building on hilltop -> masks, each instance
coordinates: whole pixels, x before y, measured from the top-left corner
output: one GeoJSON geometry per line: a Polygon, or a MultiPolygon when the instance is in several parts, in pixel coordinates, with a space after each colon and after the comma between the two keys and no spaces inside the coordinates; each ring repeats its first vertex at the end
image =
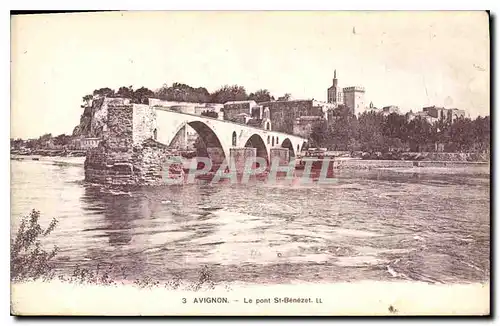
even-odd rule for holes
{"type": "Polygon", "coordinates": [[[326,119],[327,111],[334,108],[335,104],[308,99],[306,100],[276,101],[258,103],[269,110],[269,116],[274,130],[286,133],[293,134],[294,130],[294,124],[296,123],[296,119],[305,116],[317,116],[326,119]]]}
{"type": "Polygon", "coordinates": [[[398,106],[392,105],[388,106],[386,106],[382,108],[382,112],[381,113],[385,116],[387,116],[393,113],[400,114],[400,110],[398,106]]]}
{"type": "Polygon", "coordinates": [[[224,114],[223,115],[224,120],[226,120],[242,124],[246,124],[251,126],[268,130],[272,130],[272,123],[269,117],[269,109],[264,108],[262,104],[258,104],[253,100],[247,100],[243,101],[230,101],[225,103],[222,110],[224,114]]]}
{"type": "Polygon", "coordinates": [[[334,70],[334,76],[332,86],[329,87],[327,91],[327,102],[335,106],[336,107],[343,104],[350,108],[352,116],[361,110],[365,110],[365,89],[359,86],[355,86],[340,88],[336,74],[336,70],[334,70]]]}
{"type": "Polygon", "coordinates": [[[364,112],[372,112],[376,114],[380,114],[384,116],[387,116],[393,113],[398,114],[400,114],[400,109],[398,106],[392,105],[386,106],[382,108],[378,108],[374,106],[373,102],[370,102],[369,107],[368,106],[364,112]]]}
{"type": "Polygon", "coordinates": [[[100,142],[101,142],[101,138],[95,137],[75,137],[71,142],[70,146],[72,149],[81,150],[86,150],[94,148],[97,148],[100,142]]]}
{"type": "Polygon", "coordinates": [[[425,111],[421,111],[419,112],[414,112],[416,113],[411,112],[407,113],[406,116],[407,120],[410,121],[414,120],[415,118],[419,117],[422,119],[426,119],[429,124],[433,124],[438,121],[438,119],[430,115],[429,114],[429,113],[425,111]]]}
{"type": "Polygon", "coordinates": [[[444,107],[428,106],[430,107],[425,107],[421,110],[424,112],[427,112],[429,116],[430,116],[438,120],[444,121],[447,122],[452,122],[459,118],[464,118],[465,116],[465,111],[454,108],[450,109],[442,108],[444,107]]]}
{"type": "Polygon", "coordinates": [[[347,87],[343,88],[344,100],[344,104],[350,109],[352,114],[354,115],[361,110],[365,109],[365,88],[358,86],[347,87]]]}
{"type": "Polygon", "coordinates": [[[414,119],[418,116],[425,119],[431,124],[439,121],[447,123],[451,123],[460,118],[464,118],[466,115],[465,110],[461,110],[456,108],[448,109],[442,107],[430,106],[422,108],[422,111],[414,113],[410,111],[410,112],[406,114],[407,120],[410,121],[414,119]]]}
{"type": "Polygon", "coordinates": [[[367,107],[365,112],[371,112],[375,113],[379,114],[377,113],[382,113],[383,111],[383,110],[378,108],[375,106],[374,106],[373,102],[370,102],[369,107],[367,107]]]}
{"type": "Polygon", "coordinates": [[[303,130],[307,130],[312,128],[313,122],[319,119],[325,119],[328,109],[334,108],[334,104],[308,99],[306,100],[282,100],[257,103],[254,101],[236,101],[226,102],[223,109],[224,113],[224,119],[257,127],[264,129],[282,132],[295,135],[294,131],[301,130],[299,134],[304,135],[303,130]],[[305,119],[297,122],[300,117],[317,117],[310,119],[305,119]]]}
{"type": "Polygon", "coordinates": [[[328,88],[327,93],[327,102],[335,105],[342,104],[343,102],[343,94],[341,90],[338,86],[338,81],[336,75],[336,70],[334,70],[334,75],[333,82],[332,86],[328,88]]]}
{"type": "Polygon", "coordinates": [[[231,101],[224,103],[223,108],[223,119],[236,122],[240,120],[241,114],[247,114],[249,118],[252,112],[252,108],[257,107],[257,103],[253,100],[245,100],[243,101],[231,101]]]}

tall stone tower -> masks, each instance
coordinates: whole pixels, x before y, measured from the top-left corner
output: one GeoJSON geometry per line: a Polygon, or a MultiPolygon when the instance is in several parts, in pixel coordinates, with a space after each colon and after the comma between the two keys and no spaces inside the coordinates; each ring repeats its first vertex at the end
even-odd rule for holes
{"type": "Polygon", "coordinates": [[[350,110],[351,114],[355,115],[356,113],[365,108],[365,88],[357,86],[353,86],[344,88],[343,87],[343,91],[345,99],[345,104],[350,110]]]}
{"type": "Polygon", "coordinates": [[[333,82],[332,86],[328,88],[327,93],[327,102],[330,103],[337,104],[341,104],[343,101],[343,95],[338,86],[338,81],[336,75],[336,70],[334,70],[334,75],[333,82]]]}

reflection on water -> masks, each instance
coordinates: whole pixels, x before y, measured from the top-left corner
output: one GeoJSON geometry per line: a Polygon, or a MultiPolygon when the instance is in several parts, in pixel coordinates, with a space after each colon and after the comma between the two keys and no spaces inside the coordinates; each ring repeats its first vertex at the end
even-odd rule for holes
{"type": "Polygon", "coordinates": [[[330,281],[372,279],[380,280],[401,279],[435,282],[469,282],[489,279],[489,174],[429,174],[388,171],[354,172],[338,172],[338,183],[329,185],[296,185],[255,183],[244,185],[222,184],[218,185],[200,184],[151,188],[123,189],[104,189],[83,183],[83,166],[57,166],[48,160],[12,162],[12,226],[17,227],[18,217],[35,208],[40,210],[45,221],[55,217],[61,222],[47,243],[56,244],[61,248],[59,260],[61,270],[70,272],[77,264],[112,264],[125,270],[129,278],[150,276],[160,279],[168,279],[172,273],[182,273],[185,278],[193,277],[204,263],[210,266],[216,279],[256,282],[283,282],[314,279],[330,281]]]}

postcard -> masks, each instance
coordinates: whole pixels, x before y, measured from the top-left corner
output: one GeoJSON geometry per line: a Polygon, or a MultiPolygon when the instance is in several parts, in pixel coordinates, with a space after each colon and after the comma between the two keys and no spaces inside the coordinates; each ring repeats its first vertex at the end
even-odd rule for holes
{"type": "Polygon", "coordinates": [[[127,11],[11,15],[11,134],[10,143],[11,213],[10,266],[12,315],[199,316],[325,316],[490,315],[490,56],[489,13],[484,11],[127,11]]]}

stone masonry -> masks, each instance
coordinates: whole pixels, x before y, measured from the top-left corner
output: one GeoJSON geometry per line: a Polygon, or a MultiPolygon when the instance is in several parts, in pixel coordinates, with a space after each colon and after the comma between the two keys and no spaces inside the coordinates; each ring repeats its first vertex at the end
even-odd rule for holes
{"type": "Polygon", "coordinates": [[[85,180],[93,183],[113,185],[160,185],[165,183],[164,177],[181,180],[183,175],[182,163],[180,162],[169,165],[169,171],[163,171],[166,164],[175,154],[172,150],[154,140],[154,110],[148,106],[132,104],[134,105],[117,105],[108,107],[107,129],[103,134],[103,140],[97,148],[89,151],[85,161],[85,180]]]}
{"type": "Polygon", "coordinates": [[[237,173],[244,173],[249,171],[245,171],[246,168],[255,169],[255,160],[257,151],[256,148],[242,147],[244,148],[230,148],[230,161],[234,163],[234,167],[237,173]],[[254,163],[250,166],[247,166],[247,161],[254,163]]]}
{"type": "Polygon", "coordinates": [[[273,148],[271,149],[270,150],[270,164],[273,164],[275,160],[278,161],[279,165],[287,165],[290,161],[290,150],[287,148],[273,148]]]}

